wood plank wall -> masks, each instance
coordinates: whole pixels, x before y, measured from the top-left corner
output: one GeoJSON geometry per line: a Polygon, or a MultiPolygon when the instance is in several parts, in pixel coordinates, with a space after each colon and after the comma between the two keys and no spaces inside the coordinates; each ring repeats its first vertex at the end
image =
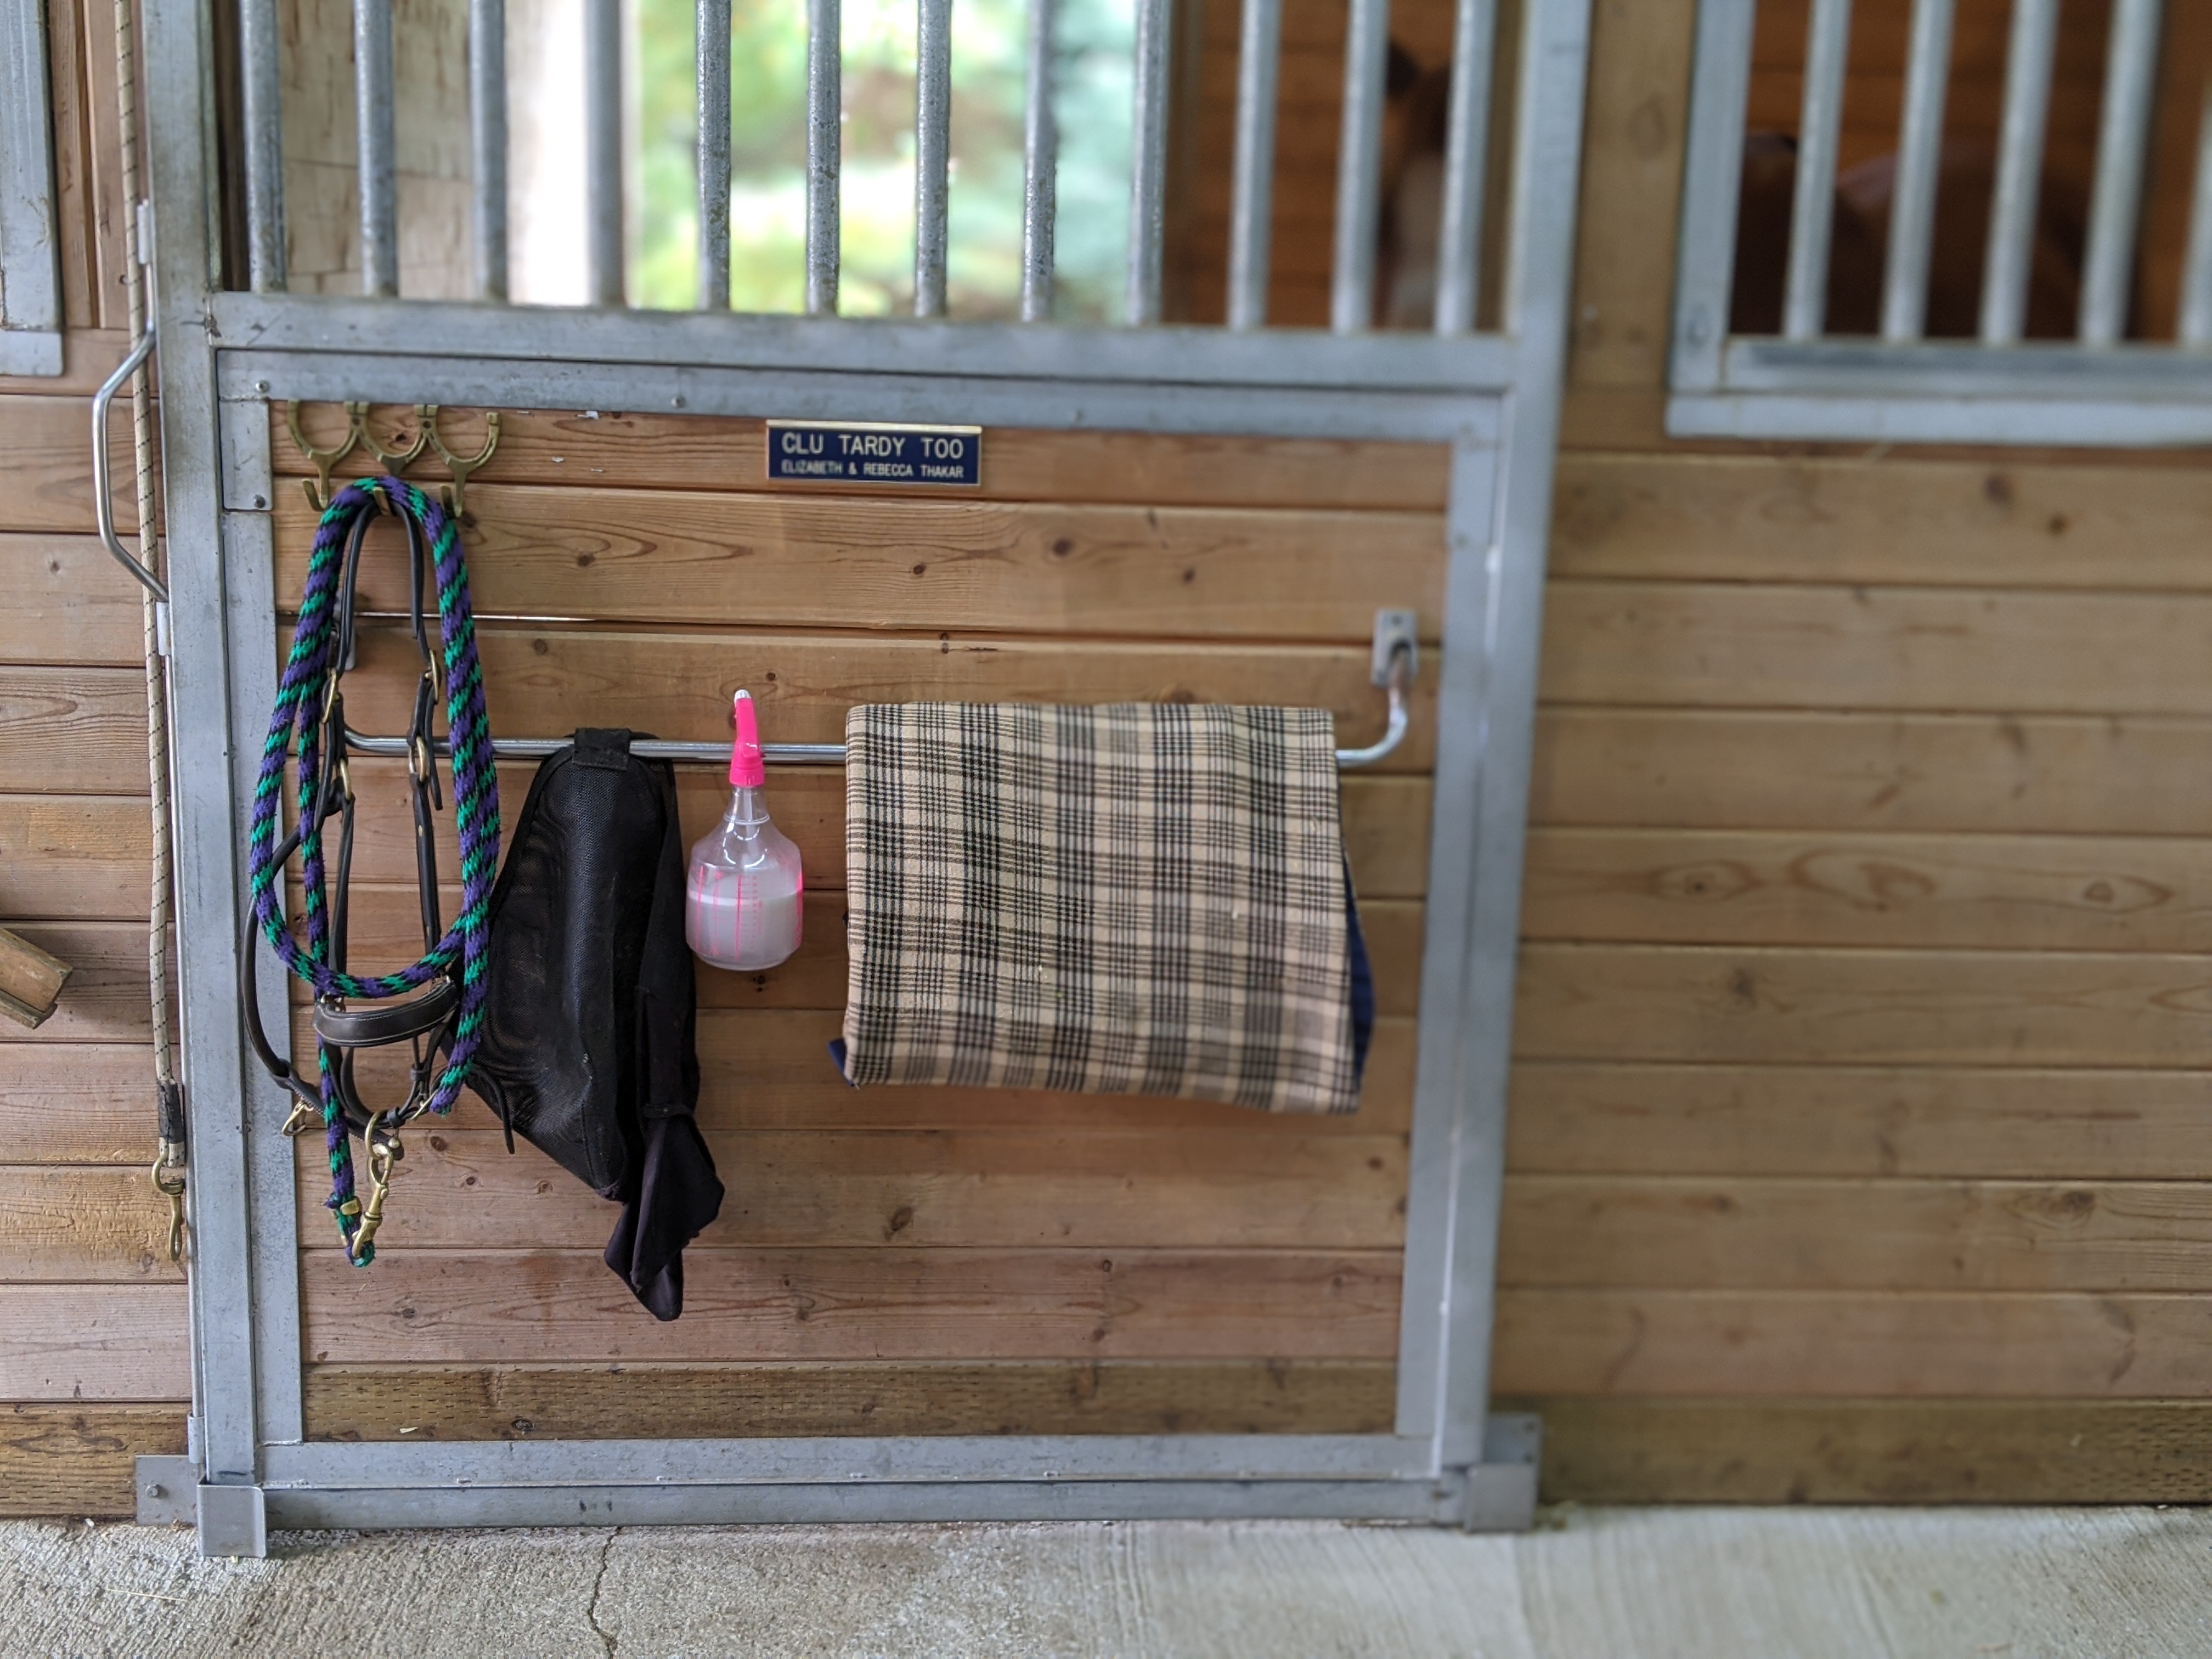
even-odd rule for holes
{"type": "MultiPolygon", "coordinates": [[[[410,1142],[374,1267],[349,1270],[326,1217],[319,1147],[301,1152],[309,1432],[318,1436],[580,1434],[880,1432],[895,1425],[990,1431],[1387,1427],[1391,1411],[1434,703],[1417,696],[1417,736],[1382,769],[1347,781],[1344,795],[1383,1018],[1363,1110],[1350,1120],[1280,1118],[1191,1103],[939,1090],[849,1091],[826,1057],[844,1000],[842,777],[832,769],[775,774],[769,800],[809,862],[808,939],[790,963],[763,975],[700,971],[702,1125],[732,1194],[720,1220],[689,1253],[684,1319],[657,1326],[599,1261],[614,1212],[530,1149],[511,1158],[480,1102],[410,1142]]],[[[1378,595],[1441,616],[1444,464],[1437,448],[992,431],[979,499],[769,487],[758,421],[513,411],[496,459],[471,487],[472,590],[494,725],[507,733],[561,733],[588,722],[697,738],[726,732],[730,690],[753,687],[769,740],[834,741],[853,702],[927,696],[1325,702],[1348,744],[1379,734],[1382,700],[1368,683],[1367,641],[1378,595]]],[[[373,814],[356,845],[353,939],[363,962],[412,952],[412,856],[398,766],[361,767],[373,814]]],[[[368,641],[348,698],[363,729],[398,729],[414,677],[404,634],[386,627],[368,641]]],[[[314,517],[288,477],[277,495],[278,591],[300,589],[314,517]]],[[[398,536],[378,534],[363,563],[366,604],[389,613],[406,603],[398,536]]],[[[726,790],[704,769],[682,779],[687,837],[711,827],[726,790]]],[[[510,823],[532,774],[506,768],[501,780],[510,823]]],[[[306,471],[274,415],[280,471],[306,471]]]]}
{"type": "MultiPolygon", "coordinates": [[[[88,446],[90,395],[125,350],[119,168],[114,133],[113,9],[92,0],[48,0],[66,374],[0,381],[0,920],[76,966],[57,1013],[35,1032],[0,1023],[0,1514],[129,1513],[131,1456],[183,1450],[187,1381],[182,1273],[166,1259],[167,1207],[146,1180],[155,1140],[146,967],[148,824],[140,600],[94,538],[88,446]]],[[[118,514],[135,530],[128,408],[112,426],[118,514]]]]}
{"type": "MultiPolygon", "coordinates": [[[[1599,0],[1578,253],[1577,330],[1555,529],[1511,1138],[1498,1383],[1547,1415],[1547,1492],[1589,1500],[2203,1500],[2212,1220],[2206,945],[2212,732],[2197,627],[2212,499],[2201,455],[1669,444],[1661,434],[1666,333],[1694,7],[1690,0],[1599,0]]],[[[1962,52],[1990,21],[1961,7],[1962,52]]]]}

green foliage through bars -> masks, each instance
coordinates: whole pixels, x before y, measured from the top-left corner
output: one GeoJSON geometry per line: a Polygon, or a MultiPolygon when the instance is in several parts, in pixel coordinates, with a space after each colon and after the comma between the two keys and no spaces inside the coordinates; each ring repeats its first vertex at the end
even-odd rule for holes
{"type": "MultiPolygon", "coordinates": [[[[954,317],[1012,318],[1018,315],[1026,18],[1023,0],[955,0],[948,309],[954,317]]],[[[741,312],[803,310],[805,10],[799,0],[732,0],[732,306],[741,312]]],[[[1055,318],[1062,321],[1104,321],[1117,308],[1127,240],[1133,0],[1060,0],[1055,107],[1060,126],[1055,318]]],[[[910,0],[844,0],[842,311],[851,314],[904,314],[911,312],[914,218],[915,9],[910,0]]],[[[639,160],[642,196],[632,281],[632,302],[652,307],[690,308],[697,296],[693,11],[690,0],[641,0],[637,15],[639,160]]]]}

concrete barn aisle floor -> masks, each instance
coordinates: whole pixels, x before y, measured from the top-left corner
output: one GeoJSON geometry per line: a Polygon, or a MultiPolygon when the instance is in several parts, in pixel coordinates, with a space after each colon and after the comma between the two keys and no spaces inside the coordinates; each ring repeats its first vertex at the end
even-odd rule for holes
{"type": "Polygon", "coordinates": [[[723,1656],[1205,1656],[1205,1659],[1322,1656],[1505,1659],[2154,1659],[2212,1655],[2212,1510],[1945,1510],[1676,1509],[1555,1511],[1524,1538],[1311,1523],[1054,1525],[280,1535],[266,1562],[200,1562],[185,1531],[26,1523],[0,1524],[0,1654],[96,1659],[240,1654],[423,1659],[720,1659],[723,1656]]]}

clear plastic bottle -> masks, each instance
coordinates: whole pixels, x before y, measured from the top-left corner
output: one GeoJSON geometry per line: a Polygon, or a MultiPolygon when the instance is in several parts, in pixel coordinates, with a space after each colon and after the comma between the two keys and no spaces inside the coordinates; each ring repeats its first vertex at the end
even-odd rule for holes
{"type": "Polygon", "coordinates": [[[734,739],[729,777],[733,793],[729,808],[720,825],[691,848],[687,886],[686,940],[696,955],[708,965],[730,970],[757,971],[779,965],[798,951],[802,937],[804,878],[800,850],[771,823],[763,799],[764,772],[755,708],[750,692],[739,689],[734,697],[734,739]]]}

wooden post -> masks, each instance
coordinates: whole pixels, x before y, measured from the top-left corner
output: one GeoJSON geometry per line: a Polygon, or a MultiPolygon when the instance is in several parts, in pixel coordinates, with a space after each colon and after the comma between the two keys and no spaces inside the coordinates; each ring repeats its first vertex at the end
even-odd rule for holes
{"type": "Polygon", "coordinates": [[[72,967],[4,928],[0,928],[0,1012],[21,1024],[35,1029],[52,1014],[62,988],[73,971],[72,967]]]}

